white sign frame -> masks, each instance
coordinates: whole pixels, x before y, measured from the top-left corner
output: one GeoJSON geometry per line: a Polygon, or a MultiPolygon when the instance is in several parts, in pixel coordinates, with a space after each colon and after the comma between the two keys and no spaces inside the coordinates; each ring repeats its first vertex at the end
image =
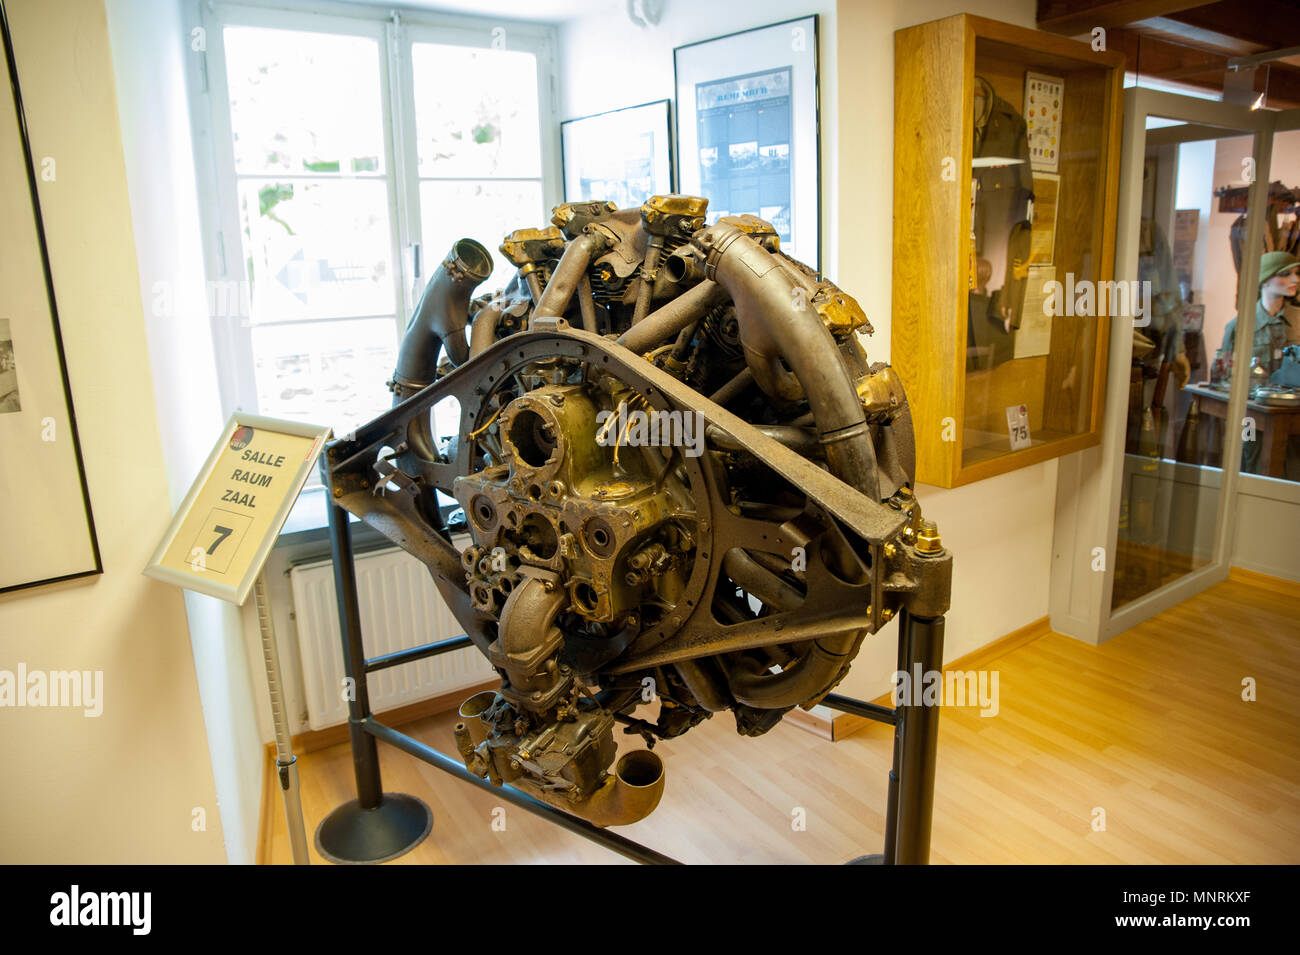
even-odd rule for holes
{"type": "Polygon", "coordinates": [[[237,411],[230,418],[143,572],[147,576],[242,606],[253,587],[286,521],[317,461],[332,428],[278,419],[237,411]],[[198,572],[184,573],[163,565],[162,561],[189,517],[191,510],[214,471],[237,429],[245,427],[315,440],[311,451],[295,472],[287,493],[274,512],[269,529],[263,536],[245,573],[235,585],[221,583],[202,576],[198,572]]]}

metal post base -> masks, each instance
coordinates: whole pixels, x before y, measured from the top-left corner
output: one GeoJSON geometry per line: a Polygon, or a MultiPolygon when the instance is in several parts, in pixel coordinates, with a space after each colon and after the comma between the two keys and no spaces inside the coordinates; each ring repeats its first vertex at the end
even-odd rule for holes
{"type": "Polygon", "coordinates": [[[433,812],[422,800],[410,795],[398,793],[384,793],[377,807],[364,810],[356,798],[337,807],[322,822],[315,832],[315,846],[322,857],[335,864],[377,864],[397,858],[419,845],[432,832],[433,812]]]}

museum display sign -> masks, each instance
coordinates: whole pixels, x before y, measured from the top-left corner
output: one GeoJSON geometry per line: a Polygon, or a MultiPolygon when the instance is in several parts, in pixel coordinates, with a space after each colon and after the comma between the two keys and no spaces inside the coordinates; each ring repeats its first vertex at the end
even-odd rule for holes
{"type": "Polygon", "coordinates": [[[172,584],[242,605],[255,581],[316,460],[330,429],[238,412],[231,417],[143,573],[172,584]]]}

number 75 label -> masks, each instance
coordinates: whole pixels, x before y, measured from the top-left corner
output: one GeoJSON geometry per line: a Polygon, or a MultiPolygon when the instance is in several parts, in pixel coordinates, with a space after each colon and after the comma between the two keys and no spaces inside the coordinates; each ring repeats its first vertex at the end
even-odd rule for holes
{"type": "Polygon", "coordinates": [[[1010,440],[1010,447],[1013,452],[1033,446],[1029,427],[1027,406],[1022,404],[1005,408],[1010,440]]]}

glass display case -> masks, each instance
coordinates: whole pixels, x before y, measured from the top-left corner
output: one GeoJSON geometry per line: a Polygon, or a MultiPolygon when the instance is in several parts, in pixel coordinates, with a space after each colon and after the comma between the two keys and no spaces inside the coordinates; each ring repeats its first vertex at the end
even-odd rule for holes
{"type": "Polygon", "coordinates": [[[1141,335],[1159,306],[1143,294],[1147,285],[1112,280],[1124,55],[1080,42],[968,15],[958,15],[896,32],[893,315],[891,360],[906,386],[916,429],[918,481],[945,487],[957,486],[1095,445],[1099,442],[1107,341],[1110,332],[1141,335]]]}

